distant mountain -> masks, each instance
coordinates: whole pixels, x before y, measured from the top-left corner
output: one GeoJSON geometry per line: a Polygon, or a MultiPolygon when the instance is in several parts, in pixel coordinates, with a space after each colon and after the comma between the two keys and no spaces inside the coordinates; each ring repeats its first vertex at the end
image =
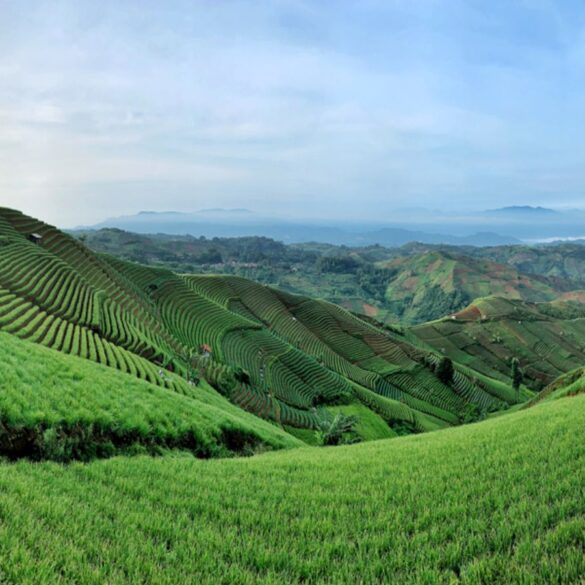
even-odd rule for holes
{"type": "Polygon", "coordinates": [[[209,209],[191,213],[171,212],[141,212],[135,215],[112,218],[93,226],[88,229],[116,228],[137,233],[148,234],[162,233],[166,234],[217,237],[263,236],[287,243],[315,242],[351,246],[360,246],[377,244],[389,247],[397,247],[413,241],[430,244],[491,246],[520,243],[516,238],[485,231],[472,234],[459,236],[408,229],[400,227],[387,227],[347,226],[323,225],[290,221],[260,216],[246,209],[209,209]]]}
{"type": "Polygon", "coordinates": [[[206,208],[208,209],[203,209],[199,211],[199,213],[214,214],[250,214],[254,213],[250,210],[245,208],[235,208],[231,209],[217,208],[206,208]]]}
{"type": "Polygon", "coordinates": [[[495,215],[522,216],[528,216],[533,217],[537,216],[541,217],[554,215],[558,215],[561,213],[553,209],[536,206],[530,206],[527,205],[523,206],[511,206],[485,211],[484,214],[495,215]]]}

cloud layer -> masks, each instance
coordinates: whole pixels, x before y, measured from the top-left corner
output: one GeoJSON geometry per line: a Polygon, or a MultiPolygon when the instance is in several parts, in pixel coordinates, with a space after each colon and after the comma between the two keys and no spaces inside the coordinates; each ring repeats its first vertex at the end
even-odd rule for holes
{"type": "Polygon", "coordinates": [[[585,8],[581,2],[532,2],[435,0],[335,2],[170,1],[166,2],[0,2],[0,204],[17,207],[65,226],[144,209],[192,210],[204,207],[244,207],[282,215],[378,218],[407,205],[460,209],[510,204],[579,205],[584,195],[585,178],[582,105],[585,97],[585,8]]]}

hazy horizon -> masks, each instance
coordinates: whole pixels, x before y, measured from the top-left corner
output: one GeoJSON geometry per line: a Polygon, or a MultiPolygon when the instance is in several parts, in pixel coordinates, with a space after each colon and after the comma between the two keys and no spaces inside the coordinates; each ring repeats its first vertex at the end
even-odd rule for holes
{"type": "Polygon", "coordinates": [[[449,1],[337,2],[151,2],[0,2],[0,202],[64,227],[99,222],[105,218],[147,210],[193,211],[204,208],[249,208],[260,214],[310,219],[381,221],[398,208],[421,207],[456,213],[515,205],[579,208],[585,200],[585,154],[581,146],[585,125],[581,113],[585,90],[585,5],[575,1],[504,2],[449,1]]]}

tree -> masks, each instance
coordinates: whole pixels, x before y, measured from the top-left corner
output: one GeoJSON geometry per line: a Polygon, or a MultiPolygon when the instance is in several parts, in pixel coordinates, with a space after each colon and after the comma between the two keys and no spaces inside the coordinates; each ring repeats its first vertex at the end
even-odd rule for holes
{"type": "Polygon", "coordinates": [[[440,360],[436,368],[435,373],[438,379],[445,384],[449,384],[452,380],[454,372],[453,362],[449,357],[444,356],[440,360]]]}
{"type": "Polygon", "coordinates": [[[332,419],[324,419],[320,421],[317,434],[320,444],[325,446],[334,445],[338,445],[344,440],[344,434],[352,432],[358,421],[357,416],[347,416],[339,413],[332,419]]]}
{"type": "Polygon", "coordinates": [[[517,401],[519,401],[520,395],[520,387],[522,383],[523,379],[523,374],[520,368],[519,360],[514,356],[511,361],[511,372],[512,384],[517,396],[517,401]]]}

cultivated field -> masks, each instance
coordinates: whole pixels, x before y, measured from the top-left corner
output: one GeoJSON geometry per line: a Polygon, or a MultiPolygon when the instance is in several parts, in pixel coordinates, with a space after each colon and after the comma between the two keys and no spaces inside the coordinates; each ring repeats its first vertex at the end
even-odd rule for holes
{"type": "MultiPolygon", "coordinates": [[[[516,395],[508,382],[488,377],[456,363],[449,381],[435,374],[442,355],[415,337],[397,329],[377,327],[328,302],[290,294],[237,277],[187,275],[95,254],[76,240],[53,227],[9,209],[0,209],[0,330],[69,355],[81,357],[174,392],[186,395],[185,384],[179,384],[179,376],[196,386],[203,379],[233,403],[286,429],[317,430],[338,411],[327,407],[351,406],[371,409],[387,425],[377,438],[387,437],[394,430],[415,433],[450,426],[505,408],[532,396],[526,388],[516,395]]],[[[358,438],[374,438],[374,425],[357,427],[358,438]]]]}
{"type": "Polygon", "coordinates": [[[327,449],[307,448],[244,459],[201,461],[188,457],[115,459],[67,466],[21,462],[0,465],[0,580],[9,583],[284,583],[358,583],[581,584],[585,573],[585,444],[581,439],[585,422],[585,396],[552,401],[521,412],[467,426],[422,435],[327,449]]]}

